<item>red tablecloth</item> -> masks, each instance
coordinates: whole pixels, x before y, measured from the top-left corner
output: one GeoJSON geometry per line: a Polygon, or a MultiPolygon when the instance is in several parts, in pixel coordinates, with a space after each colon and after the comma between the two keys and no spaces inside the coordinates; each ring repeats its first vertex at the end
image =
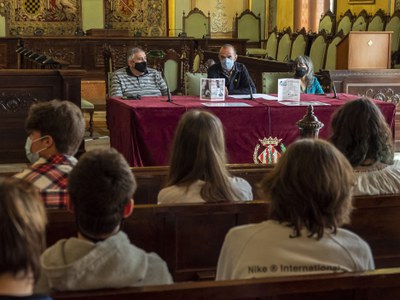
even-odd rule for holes
{"type": "MultiPolygon", "coordinates": [[[[253,101],[228,98],[225,103],[238,102],[250,104],[250,107],[206,107],[198,97],[184,96],[173,96],[173,103],[165,102],[166,97],[144,97],[140,100],[123,100],[119,98],[109,98],[107,105],[107,116],[110,133],[111,146],[115,148],[125,156],[131,166],[146,166],[167,165],[169,157],[171,144],[177,124],[181,115],[189,109],[202,109],[210,111],[219,117],[224,125],[229,163],[252,163],[264,148],[260,140],[271,137],[281,139],[281,143],[287,146],[299,137],[299,131],[295,123],[306,114],[307,106],[287,106],[277,102],[258,99],[253,101]]],[[[339,94],[339,99],[333,99],[327,96],[302,94],[301,101],[316,101],[330,104],[325,106],[314,106],[314,112],[318,119],[326,125],[320,131],[320,138],[327,138],[330,133],[329,125],[332,113],[345,102],[357,98],[357,96],[344,94],[339,94]]],[[[395,123],[395,105],[390,103],[376,101],[394,134],[395,123]]]]}

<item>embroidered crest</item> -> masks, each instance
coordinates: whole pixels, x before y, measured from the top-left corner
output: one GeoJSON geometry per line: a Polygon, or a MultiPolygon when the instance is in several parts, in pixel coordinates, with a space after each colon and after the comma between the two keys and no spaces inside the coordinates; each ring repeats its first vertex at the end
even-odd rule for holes
{"type": "Polygon", "coordinates": [[[270,164],[277,163],[277,162],[281,156],[281,154],[285,152],[286,148],[283,143],[281,143],[282,139],[278,139],[277,137],[273,138],[272,137],[266,138],[264,136],[264,139],[259,139],[259,141],[265,148],[261,153],[259,153],[260,147],[261,147],[259,143],[255,146],[253,157],[253,160],[255,164],[270,164]],[[279,145],[280,147],[280,152],[275,148],[279,145]]]}

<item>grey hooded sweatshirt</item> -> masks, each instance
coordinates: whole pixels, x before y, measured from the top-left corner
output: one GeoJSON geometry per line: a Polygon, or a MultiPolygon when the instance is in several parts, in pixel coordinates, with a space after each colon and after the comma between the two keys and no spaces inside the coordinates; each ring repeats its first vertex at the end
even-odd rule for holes
{"type": "Polygon", "coordinates": [[[35,292],[42,293],[47,293],[53,290],[64,291],[130,287],[135,286],[169,284],[173,282],[172,278],[168,270],[166,263],[155,253],[147,253],[141,249],[131,244],[126,234],[121,231],[103,241],[96,243],[81,239],[75,238],[64,239],[59,241],[44,252],[41,256],[41,276],[35,288],[35,292]]]}

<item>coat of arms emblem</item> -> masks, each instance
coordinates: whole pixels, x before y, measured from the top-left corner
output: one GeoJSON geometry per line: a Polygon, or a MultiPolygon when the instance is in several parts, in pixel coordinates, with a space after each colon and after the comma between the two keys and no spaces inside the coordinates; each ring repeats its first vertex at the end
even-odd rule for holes
{"type": "Polygon", "coordinates": [[[281,143],[282,139],[278,139],[277,137],[273,138],[272,137],[266,138],[264,136],[264,139],[259,139],[260,144],[259,142],[255,147],[253,156],[253,160],[255,164],[272,164],[277,163],[277,162],[281,156],[286,150],[286,148],[283,143],[281,143]],[[260,153],[259,153],[261,145],[265,147],[265,149],[260,153]],[[278,144],[279,145],[280,151],[280,153],[277,149],[278,144]]]}

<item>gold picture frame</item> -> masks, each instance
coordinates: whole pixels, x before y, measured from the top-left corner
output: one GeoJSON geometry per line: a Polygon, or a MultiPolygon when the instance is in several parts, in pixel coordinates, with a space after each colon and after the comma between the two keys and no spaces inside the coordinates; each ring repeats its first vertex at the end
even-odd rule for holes
{"type": "Polygon", "coordinates": [[[348,4],[375,4],[375,0],[348,0],[348,4]]]}

